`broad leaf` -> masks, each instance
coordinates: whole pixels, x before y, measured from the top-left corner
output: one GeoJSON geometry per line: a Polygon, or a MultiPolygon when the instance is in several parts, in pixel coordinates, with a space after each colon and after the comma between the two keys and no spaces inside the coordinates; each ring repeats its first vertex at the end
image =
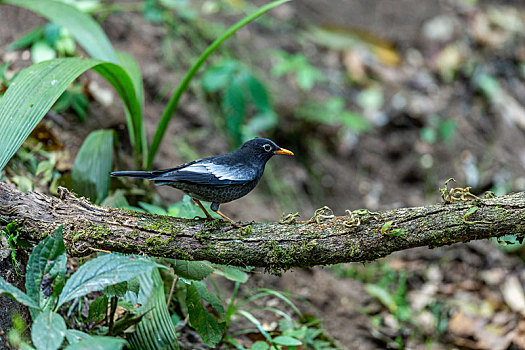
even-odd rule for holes
{"type": "Polygon", "coordinates": [[[0,141],[0,171],[5,165],[62,93],[66,90],[69,84],[85,71],[91,68],[98,72],[111,83],[122,98],[125,106],[130,113],[139,115],[136,119],[141,119],[140,105],[138,101],[130,78],[126,72],[118,65],[93,59],[66,58],[46,61],[29,67],[20,72],[10,84],[4,96],[0,101],[0,141]]]}
{"type": "Polygon", "coordinates": [[[86,51],[90,55],[94,58],[110,62],[117,63],[117,58],[110,42],[98,23],[88,15],[80,11],[76,8],[59,1],[49,0],[2,0],[6,3],[23,7],[38,13],[54,23],[67,28],[72,35],[77,41],[86,51]]]}
{"type": "Polygon", "coordinates": [[[66,302],[85,295],[95,291],[100,291],[108,286],[132,279],[144,273],[149,273],[155,267],[159,267],[163,268],[165,267],[154,262],[140,257],[130,256],[125,256],[113,254],[106,254],[90,261],[81,266],[67,281],[63,289],[59,299],[57,308],[66,302]]]}
{"type": "Polygon", "coordinates": [[[93,337],[92,336],[88,334],[78,330],[72,329],[67,329],[65,334],[67,341],[71,344],[77,343],[83,340],[89,339],[93,337]]]}
{"type": "Polygon", "coordinates": [[[133,293],[127,293],[125,297],[128,300],[134,305],[138,304],[143,305],[135,310],[136,314],[141,314],[147,312],[146,316],[137,324],[133,333],[129,338],[131,349],[138,350],[150,350],[161,349],[172,350],[179,349],[175,331],[166,303],[164,289],[164,284],[157,268],[150,273],[145,273],[139,276],[140,290],[138,296],[133,293]]]}
{"type": "Polygon", "coordinates": [[[105,318],[107,313],[108,303],[108,298],[106,295],[102,295],[93,301],[90,306],[89,309],[87,321],[94,322],[98,322],[105,318]]]}
{"type": "Polygon", "coordinates": [[[8,283],[2,278],[0,276],[0,294],[6,294],[18,302],[33,309],[40,310],[40,307],[37,301],[33,299],[19,289],[12,285],[8,283]]]}
{"type": "Polygon", "coordinates": [[[193,281],[192,284],[196,287],[197,291],[201,298],[208,302],[217,313],[220,321],[224,320],[225,316],[225,311],[222,303],[220,299],[214,294],[209,291],[206,286],[204,282],[198,281],[193,281]]]}
{"type": "Polygon", "coordinates": [[[187,286],[186,303],[188,310],[189,318],[191,326],[197,331],[207,345],[212,346],[216,345],[222,338],[225,328],[225,322],[219,323],[204,307],[201,300],[201,296],[197,288],[194,283],[187,286]]]}
{"type": "Polygon", "coordinates": [[[59,314],[52,312],[44,311],[36,318],[32,326],[31,335],[34,346],[39,350],[57,350],[61,345],[65,336],[67,328],[64,319],[59,314]]]}
{"type": "Polygon", "coordinates": [[[130,291],[138,294],[140,289],[140,285],[137,278],[127,281],[118,283],[114,285],[110,285],[103,290],[104,296],[111,297],[115,296],[119,298],[123,297],[126,293],[130,291]]]}
{"type": "Polygon", "coordinates": [[[215,270],[205,261],[189,261],[173,259],[164,259],[168,261],[174,270],[174,273],[178,276],[186,279],[195,280],[201,280],[211,274],[215,270]]]}
{"type": "MultiPolygon", "coordinates": [[[[213,264],[214,269],[214,273],[221,275],[230,280],[233,281],[241,283],[245,283],[248,279],[248,273],[244,272],[242,268],[233,266],[213,264]]],[[[248,271],[251,269],[249,267],[248,271]]]]}
{"type": "Polygon", "coordinates": [[[99,204],[108,196],[110,178],[108,174],[111,170],[113,162],[113,152],[114,130],[98,130],[90,133],[83,143],[78,153],[74,163],[72,172],[73,188],[76,193],[89,198],[95,203],[99,204]]]}
{"type": "Polygon", "coordinates": [[[65,348],[65,350],[113,350],[122,349],[126,343],[124,339],[112,337],[100,336],[92,336],[92,337],[70,345],[65,348]]]}
{"type": "MultiPolygon", "coordinates": [[[[42,310],[51,310],[56,302],[57,297],[60,293],[62,284],[65,280],[66,266],[67,259],[62,234],[62,225],[50,235],[40,242],[33,250],[28,260],[25,285],[27,293],[32,299],[37,300],[42,310]]],[[[31,310],[33,319],[37,316],[37,310],[31,310]]]]}
{"type": "Polygon", "coordinates": [[[278,336],[272,339],[275,344],[286,346],[298,346],[302,345],[302,342],[299,340],[295,338],[288,336],[278,336]]]}

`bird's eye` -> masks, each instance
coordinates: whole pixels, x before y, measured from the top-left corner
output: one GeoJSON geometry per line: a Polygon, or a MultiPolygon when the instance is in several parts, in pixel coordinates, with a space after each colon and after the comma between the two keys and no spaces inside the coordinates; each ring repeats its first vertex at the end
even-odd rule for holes
{"type": "Polygon", "coordinates": [[[265,144],[263,147],[263,148],[266,152],[270,152],[272,148],[270,144],[265,144]]]}

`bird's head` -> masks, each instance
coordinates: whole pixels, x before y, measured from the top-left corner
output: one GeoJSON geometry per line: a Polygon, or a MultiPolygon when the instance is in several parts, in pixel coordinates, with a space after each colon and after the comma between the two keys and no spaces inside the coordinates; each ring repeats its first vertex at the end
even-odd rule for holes
{"type": "Polygon", "coordinates": [[[272,141],[268,139],[262,138],[255,138],[244,143],[239,149],[239,151],[248,153],[255,158],[260,159],[266,161],[270,159],[274,155],[295,155],[290,151],[280,147],[272,141]]]}

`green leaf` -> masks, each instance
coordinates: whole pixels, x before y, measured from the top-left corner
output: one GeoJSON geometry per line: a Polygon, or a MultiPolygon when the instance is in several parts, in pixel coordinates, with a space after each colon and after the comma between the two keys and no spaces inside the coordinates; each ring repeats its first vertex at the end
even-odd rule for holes
{"type": "Polygon", "coordinates": [[[2,0],[6,3],[26,8],[39,14],[58,25],[67,28],[78,42],[86,51],[90,55],[94,58],[110,62],[117,63],[117,58],[110,42],[98,23],[88,15],[80,11],[76,8],[58,1],[48,0],[2,0]]]}
{"type": "Polygon", "coordinates": [[[54,23],[49,23],[45,25],[44,30],[44,38],[49,45],[54,46],[60,35],[61,27],[58,25],[54,23]]]}
{"type": "Polygon", "coordinates": [[[151,204],[143,202],[139,202],[140,207],[141,207],[149,213],[160,215],[167,215],[167,212],[161,207],[151,204]]]}
{"type": "Polygon", "coordinates": [[[344,126],[350,130],[356,133],[361,133],[367,131],[371,129],[373,125],[369,120],[360,114],[355,112],[349,111],[343,111],[338,117],[344,126]]]}
{"type": "Polygon", "coordinates": [[[100,296],[92,302],[89,308],[88,316],[87,321],[92,322],[98,322],[105,318],[107,313],[108,301],[108,297],[105,295],[101,295],[103,296],[100,296]]]}
{"type": "Polygon", "coordinates": [[[147,316],[142,318],[140,322],[136,325],[135,330],[129,338],[130,347],[134,350],[161,349],[170,350],[179,349],[174,326],[171,320],[169,312],[166,303],[166,298],[164,290],[164,285],[158,269],[153,269],[152,273],[144,273],[137,277],[140,284],[140,291],[138,295],[131,293],[127,293],[125,298],[134,305],[139,304],[142,306],[134,311],[138,314],[147,312],[147,316]]]}
{"type": "Polygon", "coordinates": [[[190,324],[199,334],[208,346],[214,346],[221,340],[224,332],[225,323],[218,323],[216,319],[204,308],[201,301],[201,297],[194,282],[187,286],[186,303],[188,310],[190,324]]]}
{"type": "Polygon", "coordinates": [[[164,259],[169,262],[173,269],[175,274],[180,277],[191,280],[201,280],[211,274],[214,270],[207,261],[189,261],[173,259],[164,259]]]}
{"type": "Polygon", "coordinates": [[[120,208],[124,208],[129,207],[129,204],[125,196],[125,191],[121,189],[117,189],[113,194],[105,198],[103,202],[102,201],[101,206],[105,207],[120,208]]]}
{"type": "Polygon", "coordinates": [[[201,298],[208,302],[217,313],[218,315],[219,321],[223,321],[225,317],[225,311],[222,303],[220,299],[214,294],[209,291],[206,286],[204,282],[198,281],[193,281],[192,284],[196,287],[197,291],[201,298]]]}
{"type": "MultiPolygon", "coordinates": [[[[183,218],[192,219],[198,216],[202,216],[203,214],[202,210],[197,206],[191,202],[191,197],[184,195],[182,201],[172,204],[168,209],[168,215],[171,216],[183,218]]],[[[221,218],[215,212],[211,212],[210,215],[216,218],[221,218]]]]}
{"type": "Polygon", "coordinates": [[[130,140],[133,140],[132,145],[135,145],[135,153],[137,156],[142,154],[147,155],[147,141],[145,127],[142,117],[144,109],[144,92],[142,75],[139,64],[134,58],[134,57],[124,52],[116,51],[117,57],[120,64],[126,71],[129,75],[133,84],[136,96],[140,106],[140,113],[135,113],[131,114],[127,110],[126,115],[128,125],[132,125],[133,127],[129,129],[130,140]]]}
{"type": "Polygon", "coordinates": [[[65,350],[115,350],[122,349],[126,343],[124,339],[112,337],[102,336],[92,336],[92,337],[70,345],[65,348],[65,350]]]}
{"type": "Polygon", "coordinates": [[[288,336],[278,336],[272,339],[275,344],[286,346],[297,346],[302,345],[302,342],[299,340],[295,338],[288,336]]]}
{"type": "Polygon", "coordinates": [[[267,350],[269,349],[269,345],[265,342],[261,341],[257,341],[253,343],[250,349],[253,350],[267,350]]]}
{"type": "Polygon", "coordinates": [[[133,114],[138,114],[137,118],[141,119],[140,108],[131,80],[128,75],[120,66],[92,59],[66,58],[47,61],[28,67],[19,73],[11,82],[4,96],[0,101],[0,150],[0,170],[1,170],[51,107],[72,81],[85,71],[91,68],[98,72],[111,83],[122,98],[127,109],[133,114]]]}
{"type": "Polygon", "coordinates": [[[246,107],[243,89],[239,81],[239,78],[235,78],[228,86],[223,96],[222,105],[224,115],[226,119],[226,127],[228,132],[238,146],[242,143],[241,127],[244,121],[246,113],[246,107]]]}
{"type": "Polygon", "coordinates": [[[112,254],[106,254],[89,261],[80,267],[67,281],[63,289],[59,299],[57,308],[66,302],[85,295],[95,291],[100,291],[108,286],[132,279],[144,273],[149,273],[153,268],[157,267],[166,268],[154,262],[137,256],[127,256],[112,254]]]}
{"type": "Polygon", "coordinates": [[[34,63],[38,63],[56,58],[56,53],[54,49],[44,40],[40,40],[32,45],[31,50],[31,58],[34,63]]]}
{"type": "MultiPolygon", "coordinates": [[[[27,293],[31,298],[38,301],[42,310],[53,310],[58,296],[65,281],[66,265],[67,260],[62,233],[62,225],[50,235],[40,242],[33,250],[28,260],[25,285],[27,293]]],[[[37,315],[36,310],[32,310],[32,316],[34,319],[37,315]]]]}
{"type": "Polygon", "coordinates": [[[246,78],[245,84],[246,84],[252,100],[255,106],[261,111],[266,111],[272,108],[266,87],[257,79],[253,75],[249,74],[246,78]]]}
{"type": "Polygon", "coordinates": [[[88,334],[78,330],[72,329],[67,329],[65,334],[67,341],[71,344],[77,343],[83,340],[92,338],[92,336],[88,334]]]}
{"type": "Polygon", "coordinates": [[[260,333],[264,336],[267,341],[271,343],[272,339],[270,335],[269,335],[267,331],[265,331],[261,323],[250,313],[244,310],[239,310],[238,313],[246,318],[252,323],[256,326],[260,333]]]}
{"type": "Polygon", "coordinates": [[[207,69],[203,75],[201,82],[203,89],[207,92],[216,92],[221,89],[225,88],[232,79],[233,75],[240,65],[240,62],[235,60],[226,60],[218,64],[214,65],[207,69]]]}
{"type": "Polygon", "coordinates": [[[104,295],[111,297],[115,296],[119,298],[123,297],[127,292],[131,291],[137,294],[139,290],[139,286],[140,287],[136,278],[132,279],[133,280],[118,283],[114,285],[110,285],[106,287],[103,291],[104,295]]]}
{"type": "Polygon", "coordinates": [[[108,174],[111,170],[113,161],[113,148],[114,130],[98,130],[90,133],[82,145],[74,162],[72,173],[73,187],[74,191],[81,195],[89,198],[98,204],[102,202],[108,195],[110,178],[108,174]]]}
{"type": "Polygon", "coordinates": [[[40,310],[40,307],[37,301],[33,299],[19,289],[12,285],[8,283],[2,278],[0,277],[0,294],[6,294],[18,302],[33,309],[40,310]]]}
{"type": "Polygon", "coordinates": [[[44,32],[44,28],[43,26],[39,26],[21,37],[7,46],[5,50],[8,51],[12,51],[26,48],[38,40],[43,36],[44,32]]]}
{"type": "Polygon", "coordinates": [[[54,312],[44,311],[37,317],[32,325],[31,336],[34,346],[39,350],[55,350],[60,347],[66,334],[66,325],[62,316],[54,312]]]}
{"type": "Polygon", "coordinates": [[[221,275],[228,279],[232,281],[243,283],[245,283],[248,279],[248,274],[238,267],[223,265],[213,264],[214,269],[214,273],[221,275]]]}
{"type": "Polygon", "coordinates": [[[382,227],[381,230],[381,234],[385,234],[390,228],[393,225],[394,221],[392,220],[385,222],[382,227]]]}
{"type": "Polygon", "coordinates": [[[379,300],[383,305],[387,307],[392,314],[395,314],[397,311],[397,305],[393,297],[388,290],[378,285],[374,284],[367,284],[364,289],[372,296],[379,300]]]}

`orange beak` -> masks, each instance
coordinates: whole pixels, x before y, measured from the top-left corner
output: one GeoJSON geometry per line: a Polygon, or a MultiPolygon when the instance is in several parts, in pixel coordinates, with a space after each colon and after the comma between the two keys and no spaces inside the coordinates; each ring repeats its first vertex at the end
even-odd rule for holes
{"type": "Polygon", "coordinates": [[[285,155],[289,155],[293,156],[294,154],[294,153],[286,149],[280,148],[282,149],[280,149],[276,151],[274,151],[274,154],[285,155]]]}

